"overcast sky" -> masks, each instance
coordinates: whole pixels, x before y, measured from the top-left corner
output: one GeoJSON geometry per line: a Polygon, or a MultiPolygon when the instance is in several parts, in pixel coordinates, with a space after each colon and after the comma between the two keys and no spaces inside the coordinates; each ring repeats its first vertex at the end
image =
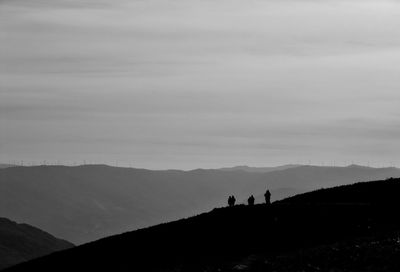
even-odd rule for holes
{"type": "Polygon", "coordinates": [[[258,166],[291,163],[337,164],[352,163],[400,166],[400,20],[400,1],[376,0],[153,0],[0,0],[0,162],[19,160],[37,163],[41,161],[68,163],[76,162],[107,163],[157,169],[211,167],[245,164],[258,166]]]}

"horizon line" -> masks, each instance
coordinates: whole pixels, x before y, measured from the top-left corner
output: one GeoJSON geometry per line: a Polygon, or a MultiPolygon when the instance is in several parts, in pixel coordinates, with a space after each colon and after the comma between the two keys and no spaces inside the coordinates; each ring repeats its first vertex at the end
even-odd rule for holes
{"type": "Polygon", "coordinates": [[[22,161],[18,162],[0,162],[0,165],[7,166],[3,168],[20,167],[37,167],[48,166],[71,167],[94,166],[104,166],[116,168],[138,169],[154,171],[180,171],[187,172],[199,170],[224,170],[228,171],[237,168],[238,172],[239,170],[246,171],[240,168],[256,169],[271,168],[290,167],[286,169],[301,167],[310,167],[333,168],[343,168],[358,167],[375,169],[394,168],[399,168],[393,164],[389,164],[389,166],[381,165],[383,166],[374,166],[354,163],[346,164],[294,164],[292,163],[275,165],[273,166],[253,166],[244,164],[238,165],[228,166],[214,167],[210,168],[206,167],[191,168],[187,169],[173,168],[157,168],[136,167],[132,164],[128,165],[124,164],[119,165],[116,163],[115,165],[107,163],[88,162],[80,163],[63,163],[55,162],[55,163],[44,161],[40,163],[32,162],[27,162],[22,161]]]}

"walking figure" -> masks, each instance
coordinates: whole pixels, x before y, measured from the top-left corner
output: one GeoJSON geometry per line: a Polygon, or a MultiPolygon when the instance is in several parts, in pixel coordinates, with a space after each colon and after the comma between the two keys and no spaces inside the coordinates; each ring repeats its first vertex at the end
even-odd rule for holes
{"type": "Polygon", "coordinates": [[[268,205],[272,204],[271,203],[271,194],[269,190],[268,189],[264,195],[265,199],[265,203],[268,205]]]}
{"type": "Polygon", "coordinates": [[[251,195],[248,199],[248,204],[249,206],[253,206],[255,201],[255,199],[253,195],[251,195]]]}

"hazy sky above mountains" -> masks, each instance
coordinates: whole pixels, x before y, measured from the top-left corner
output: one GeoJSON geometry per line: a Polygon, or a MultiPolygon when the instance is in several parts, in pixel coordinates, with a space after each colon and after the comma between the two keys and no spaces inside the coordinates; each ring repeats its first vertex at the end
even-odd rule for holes
{"type": "Polygon", "coordinates": [[[177,168],[214,167],[239,164],[274,165],[285,163],[349,163],[353,162],[381,165],[400,164],[400,56],[400,2],[381,0],[316,1],[310,0],[103,0],[0,0],[0,161],[44,161],[108,163],[153,168],[177,168]]]}

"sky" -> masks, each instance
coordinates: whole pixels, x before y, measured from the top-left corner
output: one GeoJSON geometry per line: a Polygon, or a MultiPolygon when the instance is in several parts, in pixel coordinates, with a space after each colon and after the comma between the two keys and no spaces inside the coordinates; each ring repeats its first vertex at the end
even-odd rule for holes
{"type": "Polygon", "coordinates": [[[400,165],[400,0],[106,0],[0,0],[0,162],[49,163],[72,164],[86,162],[160,169],[172,168],[185,169],[244,165],[265,166],[292,163],[308,163],[325,165],[358,163],[379,166],[400,165]]]}

